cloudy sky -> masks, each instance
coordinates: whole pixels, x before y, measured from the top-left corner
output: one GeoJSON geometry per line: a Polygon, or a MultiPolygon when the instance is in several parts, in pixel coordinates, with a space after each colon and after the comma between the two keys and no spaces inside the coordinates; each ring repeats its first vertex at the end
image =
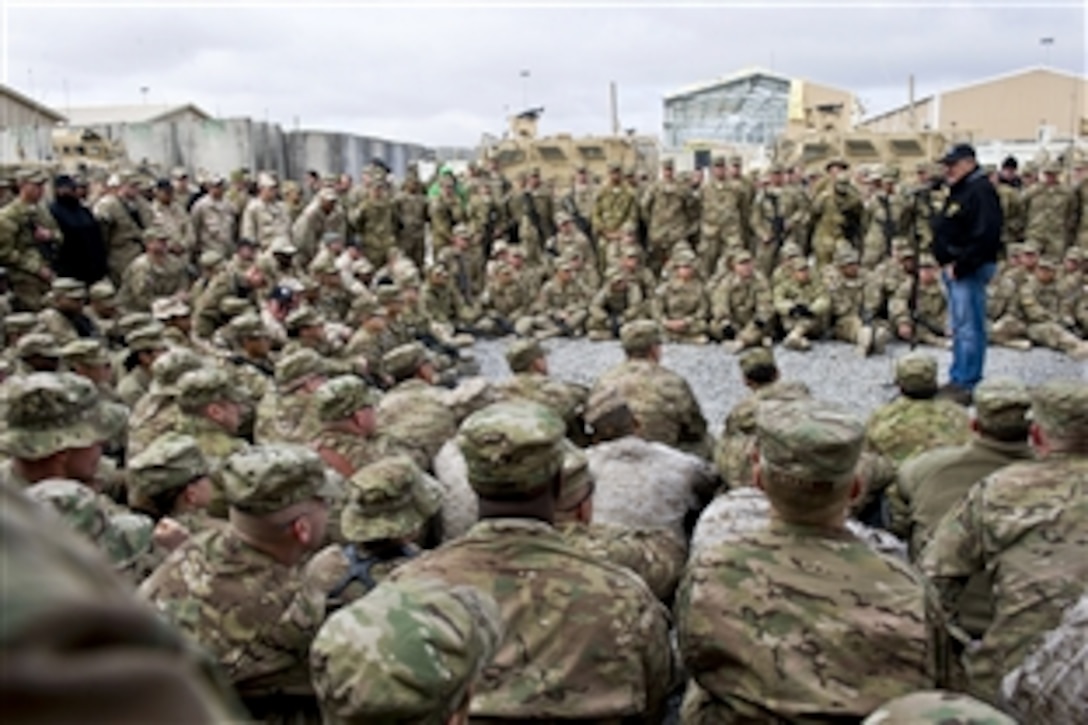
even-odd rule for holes
{"type": "Polygon", "coordinates": [[[69,106],[141,103],[143,86],[149,103],[194,102],[217,116],[266,118],[292,128],[338,130],[435,145],[475,145],[483,132],[502,133],[505,116],[526,104],[545,106],[542,132],[605,133],[608,129],[608,82],[619,83],[621,125],[660,135],[663,93],[754,65],[854,91],[870,115],[907,101],[907,75],[914,73],[918,95],[1027,66],[1045,64],[1082,74],[1086,72],[1086,15],[1083,2],[973,2],[969,0],[816,3],[809,0],[746,2],[487,2],[285,2],[128,2],[2,0],[1,80],[62,111],[69,106]]]}

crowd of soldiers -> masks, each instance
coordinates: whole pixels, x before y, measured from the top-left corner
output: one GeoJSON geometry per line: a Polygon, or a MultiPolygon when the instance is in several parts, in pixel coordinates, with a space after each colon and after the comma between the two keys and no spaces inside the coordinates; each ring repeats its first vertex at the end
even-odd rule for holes
{"type": "MultiPolygon", "coordinates": [[[[838,160],[807,190],[774,166],[757,186],[722,158],[704,183],[675,178],[670,166],[642,190],[617,167],[596,191],[582,173],[564,198],[531,173],[512,189],[495,169],[440,175],[430,192],[413,173],[395,194],[383,169],[370,167],[362,187],[313,175],[307,192],[269,176],[207,179],[196,193],[182,173],[147,185],[132,173],[109,178],[103,194],[61,178],[96,220],[106,276],[55,275],[53,262],[73,235],[41,205],[46,178],[33,169],[19,174],[17,197],[0,211],[0,250],[9,285],[0,404],[4,649],[0,697],[13,721],[92,719],[367,723],[562,722],[807,723],[1078,722],[1088,698],[1084,582],[1088,573],[1088,382],[1054,380],[1031,390],[1014,380],[984,380],[969,410],[939,396],[936,359],[915,351],[895,361],[899,397],[865,419],[780,376],[772,341],[801,350],[826,333],[848,339],[867,354],[897,336],[941,344],[944,317],[924,315],[943,298],[936,264],[901,231],[924,225],[873,222],[878,209],[915,209],[920,195],[901,195],[889,169],[868,200],[838,160]],[[750,389],[713,436],[688,381],[661,363],[665,345],[724,339],[738,352],[739,380],[723,370],[720,384],[750,389]],[[583,335],[619,341],[627,359],[586,387],[551,377],[542,337],[583,335]],[[461,377],[476,335],[506,336],[510,377],[495,381],[461,377]],[[686,458],[712,473],[675,491],[638,488],[641,467],[686,458]],[[621,498],[643,505],[644,517],[601,520],[593,502],[621,498]],[[607,450],[620,451],[612,469],[593,465],[607,450]],[[436,462],[453,457],[464,487],[436,462]]],[[[1024,232],[1010,232],[1005,305],[995,317],[995,337],[1083,351],[1082,229],[1072,199],[1047,166],[1040,184],[1001,194],[1026,208],[1024,232]],[[1058,242],[1053,224],[1057,198],[1065,199],[1058,242]]],[[[939,209],[939,190],[926,186],[929,209],[939,209]]]]}

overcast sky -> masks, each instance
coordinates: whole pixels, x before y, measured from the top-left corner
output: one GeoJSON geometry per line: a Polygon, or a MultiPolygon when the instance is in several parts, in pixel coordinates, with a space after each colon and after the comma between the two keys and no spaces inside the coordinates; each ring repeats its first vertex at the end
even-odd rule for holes
{"type": "Polygon", "coordinates": [[[604,133],[608,130],[608,82],[619,83],[621,125],[660,135],[664,93],[755,65],[854,91],[870,115],[907,101],[907,76],[914,72],[918,96],[981,78],[1044,63],[1077,73],[1086,73],[1084,2],[952,2],[921,4],[902,1],[815,3],[810,2],[690,3],[685,8],[663,3],[494,3],[478,0],[468,5],[401,2],[384,7],[352,2],[269,2],[240,9],[229,0],[200,5],[147,0],[137,3],[68,2],[53,8],[48,0],[0,0],[7,3],[2,80],[63,112],[67,106],[140,103],[143,86],[149,103],[193,102],[216,116],[266,118],[292,128],[338,130],[434,145],[475,145],[483,132],[502,133],[505,115],[527,104],[546,107],[541,132],[604,133]]]}

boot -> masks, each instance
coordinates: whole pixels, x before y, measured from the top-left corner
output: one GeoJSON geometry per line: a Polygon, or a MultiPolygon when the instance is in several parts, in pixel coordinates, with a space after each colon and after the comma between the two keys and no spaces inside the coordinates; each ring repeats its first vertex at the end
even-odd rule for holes
{"type": "Polygon", "coordinates": [[[1088,361],[1088,342],[1082,342],[1070,349],[1069,354],[1072,359],[1078,361],[1088,361]]]}
{"type": "Polygon", "coordinates": [[[789,333],[783,342],[783,346],[789,349],[799,351],[807,351],[811,349],[811,344],[804,335],[800,328],[796,328],[789,333]]]}
{"type": "Polygon", "coordinates": [[[874,333],[873,351],[877,354],[884,354],[887,345],[891,339],[891,335],[889,331],[882,327],[877,327],[874,333]]]}
{"type": "Polygon", "coordinates": [[[873,351],[874,339],[874,332],[872,326],[862,326],[857,333],[856,350],[859,356],[866,357],[873,351]]]}
{"type": "Polygon", "coordinates": [[[998,345],[1014,350],[1025,351],[1031,350],[1033,346],[1029,340],[1022,338],[1010,338],[997,342],[998,345]]]}

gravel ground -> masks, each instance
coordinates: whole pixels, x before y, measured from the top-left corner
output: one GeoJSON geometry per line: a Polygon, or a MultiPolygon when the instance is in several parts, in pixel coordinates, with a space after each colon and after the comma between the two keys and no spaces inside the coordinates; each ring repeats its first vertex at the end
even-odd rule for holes
{"type": "MultiPolygon", "coordinates": [[[[892,399],[896,392],[893,383],[894,359],[908,351],[907,345],[892,345],[886,355],[859,358],[851,345],[835,342],[817,343],[808,353],[789,351],[777,345],[775,354],[784,378],[805,381],[817,397],[854,405],[866,416],[877,406],[892,399]]],[[[662,363],[687,378],[697,396],[713,432],[717,433],[728,410],[745,395],[735,357],[716,345],[702,346],[667,344],[662,363]]],[[[1029,384],[1037,384],[1053,378],[1087,378],[1088,365],[1051,350],[1037,349],[1026,352],[990,347],[987,358],[986,373],[989,377],[1006,376],[1020,379],[1029,384]]],[[[553,339],[545,342],[552,376],[589,385],[603,372],[623,360],[623,354],[618,342],[590,342],[586,340],[553,339]]],[[[482,376],[499,380],[510,375],[503,354],[508,340],[478,341],[471,350],[480,365],[482,376]]],[[[922,347],[918,348],[935,355],[939,362],[943,382],[950,360],[950,351],[922,347]]]]}

